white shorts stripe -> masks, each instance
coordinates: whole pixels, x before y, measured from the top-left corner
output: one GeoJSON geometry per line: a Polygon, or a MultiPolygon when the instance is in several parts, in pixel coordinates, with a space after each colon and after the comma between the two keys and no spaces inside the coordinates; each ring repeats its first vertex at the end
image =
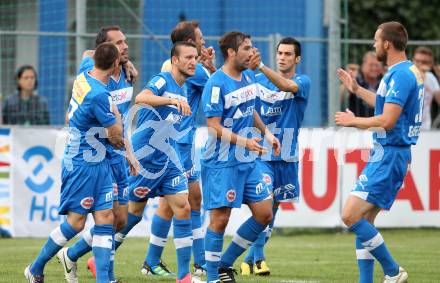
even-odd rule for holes
{"type": "Polygon", "coordinates": [[[188,236],[190,237],[180,238],[174,238],[175,248],[178,249],[187,247],[191,247],[193,242],[193,236],[188,236]]]}
{"type": "Polygon", "coordinates": [[[377,233],[373,238],[367,241],[362,243],[362,246],[364,246],[366,250],[370,251],[375,249],[380,246],[380,245],[384,243],[383,237],[382,237],[380,233],[377,233]]]}
{"type": "Polygon", "coordinates": [[[112,236],[110,235],[94,235],[93,238],[93,242],[92,246],[94,247],[98,247],[108,249],[112,249],[112,241],[113,243],[112,236]]]}
{"type": "Polygon", "coordinates": [[[249,248],[252,244],[252,242],[245,239],[240,236],[241,235],[235,234],[232,241],[244,249],[245,249],[249,248]]]}
{"type": "Polygon", "coordinates": [[[150,244],[153,244],[157,246],[164,247],[166,244],[168,239],[166,238],[161,238],[153,234],[150,234],[150,244]]]}
{"type": "Polygon", "coordinates": [[[370,193],[366,192],[356,191],[351,191],[350,194],[358,197],[364,200],[367,200],[368,194],[370,193]]]}
{"type": "Polygon", "coordinates": [[[91,246],[92,246],[93,240],[93,236],[91,234],[90,228],[89,230],[85,231],[83,235],[83,238],[88,245],[91,246]]]}
{"type": "Polygon", "coordinates": [[[51,232],[50,237],[57,245],[62,247],[66,245],[68,241],[67,239],[62,232],[60,226],[59,226],[51,232]]]}
{"type": "Polygon", "coordinates": [[[193,231],[193,234],[194,240],[199,239],[200,239],[204,238],[204,234],[205,234],[203,230],[203,228],[197,228],[199,229],[195,229],[191,230],[193,231]]]}
{"type": "Polygon", "coordinates": [[[356,252],[356,256],[358,260],[374,260],[374,258],[368,250],[364,249],[357,249],[356,252]]]}
{"type": "Polygon", "coordinates": [[[221,252],[215,252],[205,251],[205,260],[208,261],[215,262],[219,262],[221,258],[221,252]]]}

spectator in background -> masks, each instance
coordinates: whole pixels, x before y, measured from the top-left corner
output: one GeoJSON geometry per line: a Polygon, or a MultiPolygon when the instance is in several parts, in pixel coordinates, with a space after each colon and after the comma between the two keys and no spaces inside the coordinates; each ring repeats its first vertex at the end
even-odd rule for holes
{"type": "Polygon", "coordinates": [[[16,74],[17,86],[17,91],[5,98],[2,109],[3,123],[11,125],[49,125],[49,115],[47,101],[45,98],[35,93],[37,86],[37,74],[34,68],[29,65],[24,65],[19,68],[16,74]]]}
{"type": "MultiPolygon", "coordinates": [[[[383,74],[383,68],[382,64],[378,61],[375,52],[369,51],[364,54],[362,64],[359,72],[356,78],[357,83],[362,87],[367,89],[375,93],[378,88],[381,79],[383,74]]],[[[349,93],[348,102],[348,107],[356,116],[361,117],[369,117],[374,116],[374,108],[366,104],[363,100],[359,98],[353,93],[349,93]]]]}
{"type": "Polygon", "coordinates": [[[422,46],[415,49],[413,56],[413,62],[417,67],[420,71],[424,72],[424,85],[425,89],[424,94],[424,100],[422,122],[421,129],[427,130],[431,129],[431,107],[434,97],[439,104],[440,102],[440,87],[438,82],[432,71],[433,69],[433,53],[431,49],[427,47],[422,46]]]}
{"type": "MultiPolygon", "coordinates": [[[[440,104],[437,100],[437,103],[433,103],[431,109],[431,116],[433,119],[432,128],[435,129],[440,129],[440,104]]],[[[438,64],[433,67],[434,74],[439,82],[440,82],[440,64],[438,64]]]]}

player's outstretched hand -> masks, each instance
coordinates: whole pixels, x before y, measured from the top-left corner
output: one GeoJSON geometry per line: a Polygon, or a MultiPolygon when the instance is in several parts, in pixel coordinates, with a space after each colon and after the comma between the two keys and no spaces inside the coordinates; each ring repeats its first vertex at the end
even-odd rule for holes
{"type": "Polygon", "coordinates": [[[185,100],[173,99],[173,106],[174,104],[177,108],[178,112],[185,116],[190,116],[192,112],[191,111],[189,104],[185,100]]]}
{"type": "Polygon", "coordinates": [[[266,131],[265,136],[266,139],[270,145],[271,145],[274,150],[274,156],[279,156],[281,151],[281,146],[279,141],[270,131],[266,131]]]}
{"type": "Polygon", "coordinates": [[[254,137],[255,138],[252,138],[246,139],[246,145],[245,145],[248,150],[255,152],[261,155],[265,154],[268,152],[267,148],[263,147],[259,142],[263,139],[254,137]]]}
{"type": "Polygon", "coordinates": [[[348,127],[352,126],[352,123],[355,117],[354,113],[352,112],[347,108],[345,112],[337,112],[335,115],[335,120],[336,124],[340,126],[344,126],[348,127]]]}
{"type": "Polygon", "coordinates": [[[131,61],[127,61],[124,65],[125,70],[126,74],[126,80],[133,83],[135,82],[139,74],[137,70],[134,66],[132,62],[131,61]]]}
{"type": "Polygon", "coordinates": [[[261,62],[261,56],[257,48],[254,48],[254,53],[251,58],[250,61],[249,65],[249,69],[254,70],[256,70],[259,66],[261,62]]]}
{"type": "Polygon", "coordinates": [[[203,46],[202,45],[201,52],[199,62],[212,73],[216,71],[216,68],[214,64],[215,60],[215,51],[213,47],[211,46],[207,48],[206,48],[203,46]]]}
{"type": "Polygon", "coordinates": [[[359,86],[355,78],[348,72],[340,68],[340,69],[337,70],[337,73],[340,80],[343,84],[348,90],[348,91],[355,94],[359,86]]]}

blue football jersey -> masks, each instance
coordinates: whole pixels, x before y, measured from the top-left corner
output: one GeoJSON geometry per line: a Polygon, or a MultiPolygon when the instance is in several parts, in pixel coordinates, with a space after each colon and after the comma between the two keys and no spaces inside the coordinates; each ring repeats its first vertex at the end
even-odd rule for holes
{"type": "Polygon", "coordinates": [[[100,162],[104,160],[107,151],[111,146],[107,139],[104,138],[105,132],[104,128],[114,125],[117,122],[115,116],[111,109],[112,105],[111,96],[107,89],[107,85],[89,75],[87,71],[78,75],[73,85],[72,94],[69,107],[69,140],[65,149],[64,162],[66,165],[73,164],[86,164],[90,162],[100,162]]]}
{"type": "Polygon", "coordinates": [[[297,144],[299,131],[303,118],[309,95],[310,87],[310,79],[307,75],[295,74],[292,78],[300,89],[295,93],[281,91],[263,74],[261,73],[256,75],[258,86],[259,94],[256,101],[256,108],[262,120],[269,128],[279,140],[281,144],[281,153],[278,157],[272,154],[269,156],[262,156],[263,160],[279,160],[292,161],[298,159],[297,144]]]}
{"type": "MultiPolygon", "coordinates": [[[[241,80],[232,79],[219,68],[210,78],[205,86],[202,97],[203,110],[207,118],[214,117],[221,117],[221,124],[226,128],[230,129],[233,133],[248,137],[252,137],[253,121],[253,117],[255,105],[255,99],[257,95],[257,88],[254,73],[248,70],[242,72],[241,80]]],[[[216,168],[236,165],[245,162],[250,162],[256,158],[249,158],[249,152],[242,148],[237,148],[235,144],[229,143],[229,141],[222,142],[212,133],[210,133],[203,152],[202,165],[216,168]]]]}
{"type": "Polygon", "coordinates": [[[204,87],[206,83],[210,76],[210,74],[200,62],[196,67],[195,76],[190,77],[186,80],[185,84],[187,88],[187,96],[189,105],[191,109],[192,115],[183,117],[182,121],[180,125],[182,131],[183,130],[189,128],[191,129],[190,132],[179,140],[178,143],[191,144],[193,143],[193,141],[196,129],[195,126],[195,118],[197,114],[199,105],[204,87]]]}
{"type": "MultiPolygon", "coordinates": [[[[133,96],[133,87],[132,83],[126,80],[126,75],[125,70],[123,67],[119,77],[119,80],[117,80],[112,76],[111,76],[107,87],[111,95],[113,103],[117,106],[120,113],[124,118],[129,109],[130,104],[133,96]]],[[[94,61],[92,57],[87,57],[82,60],[79,70],[79,73],[93,69],[94,65],[94,61]]]]}
{"type": "MultiPolygon", "coordinates": [[[[132,142],[133,148],[138,159],[141,160],[143,166],[147,168],[162,168],[166,165],[170,166],[175,165],[180,165],[180,161],[176,157],[177,152],[175,149],[176,140],[182,137],[179,134],[180,125],[183,116],[177,111],[177,107],[173,105],[165,105],[149,109],[143,108],[139,110],[136,124],[136,129],[132,136],[132,142]]],[[[187,101],[186,90],[185,83],[181,88],[177,83],[169,72],[162,72],[152,78],[145,88],[150,90],[155,95],[170,98],[174,98],[187,101]]]]}
{"type": "Polygon", "coordinates": [[[375,115],[382,115],[385,103],[394,103],[402,106],[402,112],[393,129],[385,132],[376,132],[373,136],[374,140],[382,145],[405,146],[416,144],[419,135],[422,118],[424,88],[422,75],[414,64],[409,61],[403,61],[390,67],[382,79],[377,91],[375,109],[375,115]]]}
{"type": "MultiPolygon", "coordinates": [[[[126,122],[124,118],[128,111],[130,106],[133,95],[133,87],[132,83],[126,80],[126,75],[125,70],[123,67],[118,80],[111,76],[108,83],[107,88],[111,95],[113,104],[115,104],[118,108],[119,113],[121,114],[123,123],[126,122]]],[[[108,157],[112,164],[122,163],[124,156],[114,151],[113,147],[110,147],[108,153],[109,153],[108,157]]],[[[92,70],[94,66],[94,61],[92,57],[87,57],[82,60],[79,70],[81,72],[92,70]]]]}

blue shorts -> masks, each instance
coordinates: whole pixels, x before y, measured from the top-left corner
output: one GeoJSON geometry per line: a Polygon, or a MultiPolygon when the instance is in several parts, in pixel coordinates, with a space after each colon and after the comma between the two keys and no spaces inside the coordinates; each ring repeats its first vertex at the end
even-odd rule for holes
{"type": "Polygon", "coordinates": [[[266,173],[272,178],[273,182],[273,197],[276,202],[291,201],[298,201],[300,193],[300,188],[298,180],[298,162],[274,161],[261,161],[261,166],[266,173]]]}
{"type": "Polygon", "coordinates": [[[272,183],[272,179],[262,167],[260,161],[245,163],[222,168],[213,168],[202,166],[201,175],[203,191],[203,207],[207,210],[224,207],[239,208],[243,204],[253,203],[265,200],[271,198],[272,183]]]}
{"type": "Polygon", "coordinates": [[[193,144],[176,143],[176,149],[179,153],[180,157],[180,162],[181,160],[185,172],[184,172],[187,177],[188,181],[188,183],[198,182],[200,177],[200,171],[196,170],[196,168],[193,161],[194,159],[192,152],[193,144]]]}
{"type": "Polygon", "coordinates": [[[113,207],[113,197],[112,178],[110,172],[110,166],[107,160],[94,165],[73,165],[73,170],[67,170],[63,162],[61,178],[62,179],[61,192],[61,197],[59,209],[59,214],[64,215],[69,211],[84,215],[88,214],[90,212],[114,208],[113,207]]]}
{"type": "Polygon", "coordinates": [[[128,180],[129,184],[129,201],[140,202],[145,201],[150,198],[167,195],[173,195],[179,193],[188,193],[188,182],[183,172],[174,166],[171,166],[162,170],[162,169],[142,169],[140,173],[136,176],[129,176],[128,180]]]}
{"type": "Polygon", "coordinates": [[[403,182],[407,172],[411,159],[411,150],[409,146],[404,147],[392,146],[384,146],[383,151],[376,148],[371,151],[369,161],[359,177],[351,194],[356,196],[383,209],[389,210],[390,209],[403,182]]]}
{"type": "Polygon", "coordinates": [[[111,164],[112,177],[113,187],[114,201],[118,201],[120,205],[126,205],[128,202],[128,166],[124,158],[119,163],[111,164]]]}

